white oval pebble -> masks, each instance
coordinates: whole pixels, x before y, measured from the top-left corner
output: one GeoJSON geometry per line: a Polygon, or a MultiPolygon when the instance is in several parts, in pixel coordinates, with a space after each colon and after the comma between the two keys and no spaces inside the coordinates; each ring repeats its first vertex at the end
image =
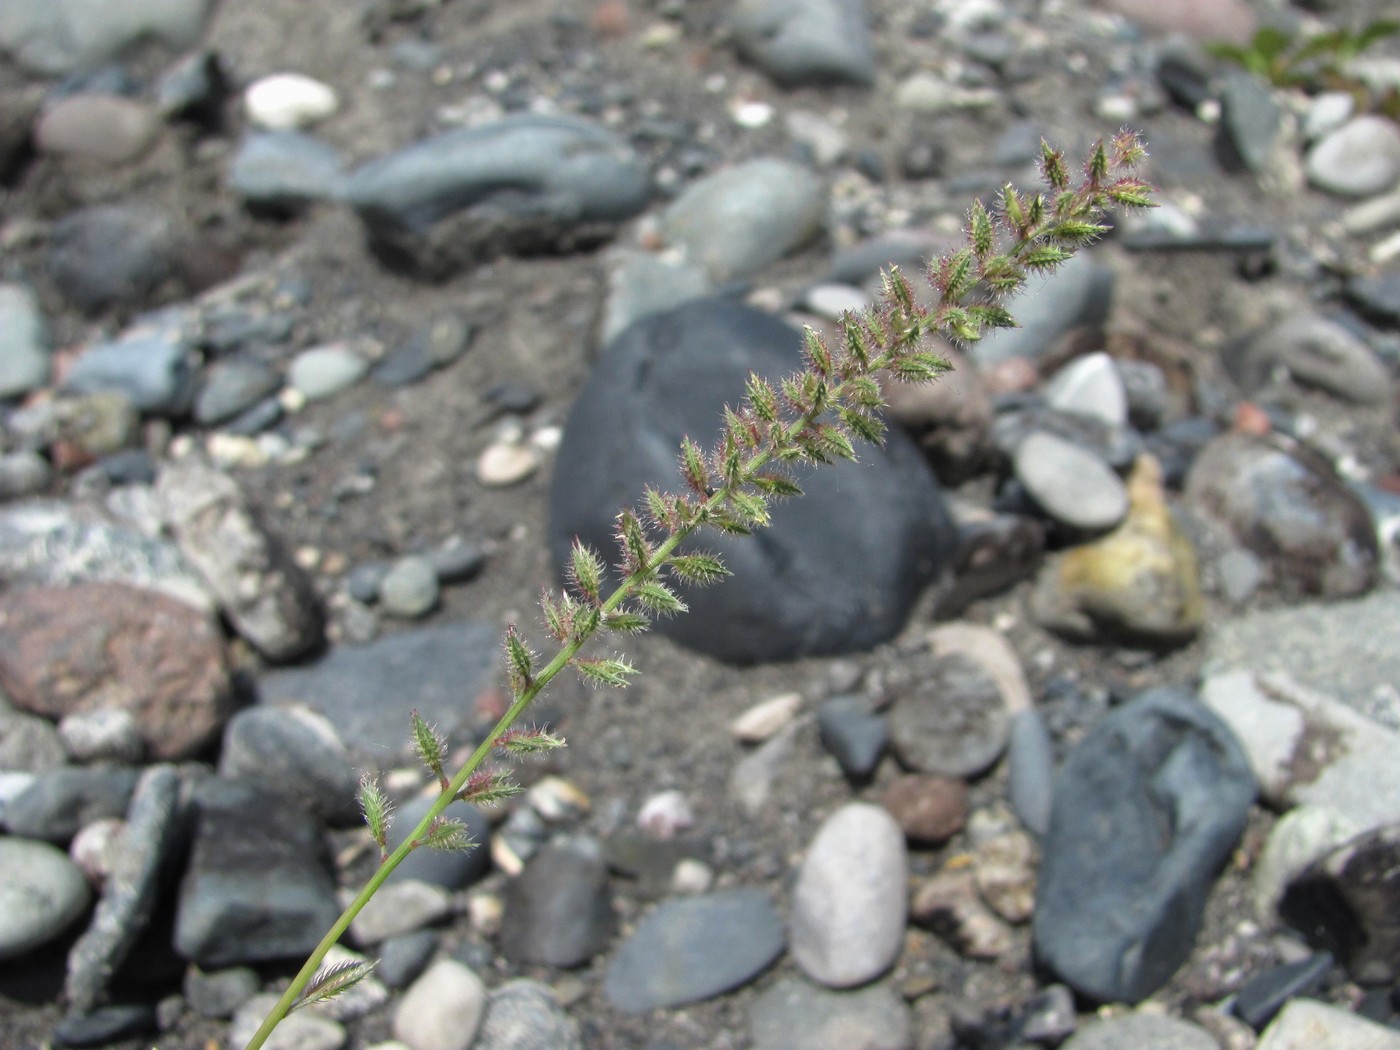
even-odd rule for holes
{"type": "Polygon", "coordinates": [[[487,448],[478,460],[477,473],[479,479],[483,484],[493,487],[504,487],[520,483],[533,475],[540,465],[540,456],[538,451],[530,445],[500,442],[487,448]]]}
{"type": "Polygon", "coordinates": [[[1058,521],[1079,529],[1108,529],[1120,523],[1128,511],[1127,490],[1122,480],[1097,456],[1077,444],[1043,431],[1036,431],[1021,442],[1014,455],[1015,474],[1028,493],[1045,512],[1058,521]]]}
{"type": "Polygon", "coordinates": [[[295,73],[282,73],[264,77],[249,85],[244,94],[244,102],[250,120],[260,127],[270,130],[294,130],[308,126],[333,114],[338,107],[338,99],[333,89],[324,83],[304,75],[295,73]]]}
{"type": "Polygon", "coordinates": [[[830,988],[852,987],[873,980],[892,966],[903,947],[907,909],[908,866],[904,835],[894,818],[881,806],[856,802],[841,807],[824,822],[802,864],[792,898],[790,948],[792,958],[809,978],[830,988]]]}
{"type": "Polygon", "coordinates": [[[748,743],[759,743],[768,739],[790,723],[802,704],[802,695],[797,692],[790,692],[768,699],[750,707],[731,722],[730,731],[738,740],[748,743]]]}

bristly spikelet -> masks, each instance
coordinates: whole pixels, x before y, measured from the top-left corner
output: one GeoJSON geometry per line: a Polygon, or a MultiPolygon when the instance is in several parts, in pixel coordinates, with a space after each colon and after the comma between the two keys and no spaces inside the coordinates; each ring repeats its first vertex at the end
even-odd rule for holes
{"type": "Polygon", "coordinates": [[[376,962],[365,960],[346,960],[341,962],[326,966],[317,971],[288,1012],[294,1011],[315,1004],[332,1000],[369,976],[375,968],[376,962]]]}
{"type": "Polygon", "coordinates": [[[432,823],[421,841],[422,845],[436,850],[452,852],[465,852],[475,848],[478,844],[472,839],[465,825],[457,820],[440,818],[432,823]]]}
{"type": "Polygon", "coordinates": [[[448,779],[444,770],[444,757],[446,750],[446,738],[424,720],[415,708],[411,714],[411,723],[414,749],[424,764],[443,787],[447,787],[448,779]]]}
{"type": "Polygon", "coordinates": [[[387,833],[392,820],[392,807],[380,788],[376,779],[366,772],[361,775],[358,790],[358,798],[363,817],[370,834],[380,849],[381,857],[388,857],[387,833]]]}
{"type": "Polygon", "coordinates": [[[570,582],[578,594],[591,604],[599,604],[604,572],[604,567],[602,561],[595,552],[576,537],[571,548],[569,574],[570,582]]]}
{"type": "Polygon", "coordinates": [[[513,692],[518,695],[533,683],[533,674],[534,655],[525,643],[514,624],[507,627],[504,645],[506,656],[508,678],[513,692]]]}

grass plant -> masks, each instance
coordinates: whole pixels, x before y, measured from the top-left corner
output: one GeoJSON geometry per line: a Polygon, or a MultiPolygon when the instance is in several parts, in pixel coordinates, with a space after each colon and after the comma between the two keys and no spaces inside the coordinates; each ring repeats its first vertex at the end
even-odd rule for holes
{"type": "Polygon", "coordinates": [[[547,730],[521,727],[529,706],[558,674],[570,668],[593,686],[623,688],[639,671],[623,657],[584,654],[596,634],[624,636],[646,630],[653,619],[687,611],[679,587],[714,584],[729,573],[717,556],[679,548],[689,536],[705,528],[743,535],[768,525],[770,501],[801,495],[789,467],[857,459],[857,441],[881,442],[885,429],[881,380],[933,381],[950,367],[930,346],[934,336],[968,347],[988,331],[1016,325],[1005,304],[1034,275],[1050,273],[1107,231],[1103,221],[1107,209],[1151,207],[1151,188],[1134,173],[1145,152],[1138,136],[1126,130],[1092,147],[1080,171],[1073,176],[1062,153],[1043,143],[1040,167],[1045,188],[1031,195],[1006,184],[992,209],[977,200],[968,212],[964,245],[929,264],[925,276],[935,295],[932,305],[921,305],[903,272],[886,272],[879,304],[861,314],[844,315],[834,347],[810,327],[804,335],[804,369],[775,382],[751,373],[742,403],[724,410],[719,440],[708,450],[686,437],[679,451],[680,491],[647,488],[639,504],[617,514],[618,585],[599,553],[576,541],[562,590],[541,596],[542,621],[558,647],[546,661],[531,650],[514,624],[505,630],[503,657],[512,703],[466,762],[453,772],[445,768],[446,741],[415,712],[411,719],[414,748],[439,785],[438,799],[400,846],[388,849],[391,806],[372,776],[362,778],[359,798],[367,826],[380,851],[381,864],[314,950],[252,1038],[247,1050],[258,1050],[290,1010],[333,997],[369,974],[371,962],[322,968],[323,958],[403,859],[416,848],[471,849],[465,827],[444,813],[457,800],[479,804],[498,801],[518,791],[509,776],[509,760],[565,746],[563,740],[547,730]]]}

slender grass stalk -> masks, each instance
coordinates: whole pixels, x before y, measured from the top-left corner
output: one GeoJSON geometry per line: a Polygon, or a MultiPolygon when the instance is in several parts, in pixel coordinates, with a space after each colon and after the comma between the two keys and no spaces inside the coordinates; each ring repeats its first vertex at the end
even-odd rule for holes
{"type": "Polygon", "coordinates": [[[951,366],[925,346],[934,334],[962,344],[974,343],[986,330],[1015,326],[1003,304],[1033,274],[1050,272],[1107,231],[1099,220],[1107,206],[1151,207],[1151,188],[1131,173],[1145,153],[1136,135],[1125,131],[1092,148],[1077,185],[1073,187],[1061,153],[1042,145],[1041,171],[1049,192],[1027,197],[1009,184],[1001,191],[996,217],[978,200],[969,211],[965,246],[931,263],[925,276],[939,297],[929,308],[917,302],[907,280],[896,268],[886,275],[880,307],[841,321],[841,345],[834,350],[810,327],[804,337],[805,368],[775,384],[752,373],[740,408],[725,408],[721,439],[707,454],[687,437],[680,450],[680,473],[689,491],[678,495],[648,489],[641,507],[623,509],[616,518],[622,581],[604,597],[607,570],[597,553],[575,541],[564,591],[541,597],[544,622],[560,647],[542,668],[512,624],[503,643],[513,702],[466,762],[449,778],[443,768],[444,741],[413,713],[414,747],[440,784],[439,796],[408,837],[393,851],[387,850],[388,805],[371,780],[362,781],[361,802],[371,834],[380,847],[381,865],[320,942],[247,1045],[258,1050],[283,1018],[300,1004],[333,996],[367,974],[369,969],[320,971],[325,956],[397,866],[417,847],[466,848],[465,828],[443,815],[455,800],[481,803],[513,793],[513,785],[483,766],[492,753],[528,754],[564,745],[549,732],[513,728],[532,702],[559,673],[571,665],[590,684],[623,687],[637,671],[624,658],[581,658],[581,649],[600,631],[633,633],[647,629],[652,617],[683,613],[687,607],[668,581],[707,585],[729,573],[714,555],[681,551],[682,543],[703,527],[741,535],[769,524],[768,502],[802,494],[786,467],[856,459],[852,437],[877,443],[884,437],[882,375],[906,381],[931,381],[951,366]]]}

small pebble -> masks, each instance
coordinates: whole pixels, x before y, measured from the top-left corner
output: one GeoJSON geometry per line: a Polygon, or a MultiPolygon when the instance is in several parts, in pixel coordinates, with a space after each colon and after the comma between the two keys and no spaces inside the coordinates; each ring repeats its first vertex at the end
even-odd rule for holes
{"type": "Polygon", "coordinates": [[[244,103],[250,119],[255,125],[268,130],[297,130],[322,120],[334,113],[339,106],[335,91],[324,83],[294,72],[265,76],[249,85],[244,94],[244,103]]]}
{"type": "Polygon", "coordinates": [[[482,483],[490,487],[507,487],[524,481],[534,474],[540,465],[540,455],[532,445],[501,441],[487,448],[478,459],[477,476],[482,483]]]}
{"type": "Polygon", "coordinates": [[[410,556],[399,560],[391,566],[380,582],[378,589],[378,598],[382,609],[389,614],[406,619],[416,619],[433,610],[439,601],[440,592],[437,575],[429,561],[420,556],[410,556]]]}
{"type": "Polygon", "coordinates": [[[759,743],[768,739],[790,724],[802,704],[802,694],[791,691],[753,705],[730,723],[730,731],[735,738],[746,743],[759,743]]]}

